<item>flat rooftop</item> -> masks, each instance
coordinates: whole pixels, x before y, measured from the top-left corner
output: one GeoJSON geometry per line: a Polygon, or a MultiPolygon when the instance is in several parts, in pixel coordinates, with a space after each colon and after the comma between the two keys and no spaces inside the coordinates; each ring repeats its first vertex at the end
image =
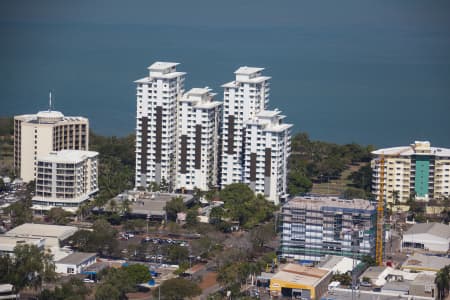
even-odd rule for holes
{"type": "Polygon", "coordinates": [[[156,192],[152,193],[148,192],[129,192],[127,193],[121,194],[114,198],[116,201],[121,202],[126,200],[130,200],[130,204],[131,214],[143,215],[148,216],[161,217],[165,216],[165,212],[164,208],[167,202],[171,201],[175,197],[182,196],[184,204],[189,204],[193,200],[193,196],[188,194],[180,194],[162,193],[156,192]]]}
{"type": "Polygon", "coordinates": [[[78,265],[94,257],[96,257],[96,253],[76,252],[73,253],[57,261],[56,263],[65,264],[71,264],[78,265]]]}
{"type": "Polygon", "coordinates": [[[329,207],[340,208],[352,209],[367,210],[374,210],[377,208],[369,200],[359,199],[355,199],[349,200],[336,197],[316,196],[303,196],[299,197],[296,197],[288,201],[285,205],[286,207],[307,209],[314,210],[322,210],[329,207]]]}
{"type": "Polygon", "coordinates": [[[315,286],[320,283],[323,278],[331,271],[328,270],[303,266],[296,264],[291,263],[282,267],[280,271],[275,274],[272,278],[272,280],[276,279],[279,280],[299,284],[304,284],[310,286],[315,286]]]}
{"type": "Polygon", "coordinates": [[[165,62],[157,61],[148,67],[148,69],[153,71],[154,69],[155,71],[158,70],[158,71],[162,70],[171,69],[169,68],[175,67],[179,65],[179,63],[173,62],[165,62]]]}
{"type": "Polygon", "coordinates": [[[445,257],[441,257],[416,253],[412,256],[408,257],[401,267],[401,269],[414,269],[423,270],[436,271],[442,268],[443,266],[450,265],[450,259],[445,257]]]}
{"type": "Polygon", "coordinates": [[[51,152],[47,155],[42,157],[38,157],[38,160],[43,161],[61,163],[78,163],[83,161],[88,158],[92,158],[98,156],[99,153],[94,151],[72,150],[61,150],[59,151],[51,152]]]}
{"type": "Polygon", "coordinates": [[[17,245],[29,244],[38,246],[41,245],[39,244],[44,245],[44,240],[45,239],[36,237],[37,238],[29,237],[17,237],[4,235],[0,235],[0,250],[10,252],[12,252],[17,245]]]}
{"type": "Polygon", "coordinates": [[[236,74],[243,75],[250,75],[255,73],[260,72],[264,70],[264,68],[259,67],[255,67],[241,66],[243,67],[239,67],[234,73],[236,74]]]}
{"type": "Polygon", "coordinates": [[[52,238],[56,238],[60,240],[63,240],[71,236],[78,231],[78,227],[57,225],[40,224],[30,223],[26,223],[16,227],[5,233],[5,235],[9,236],[32,237],[40,237],[45,238],[47,237],[52,238]]]}
{"type": "Polygon", "coordinates": [[[408,157],[412,155],[429,155],[441,157],[450,157],[450,149],[446,148],[438,147],[431,147],[429,141],[416,141],[415,143],[408,146],[402,146],[386,148],[376,150],[372,152],[372,154],[379,155],[383,154],[387,156],[400,156],[408,157]]]}

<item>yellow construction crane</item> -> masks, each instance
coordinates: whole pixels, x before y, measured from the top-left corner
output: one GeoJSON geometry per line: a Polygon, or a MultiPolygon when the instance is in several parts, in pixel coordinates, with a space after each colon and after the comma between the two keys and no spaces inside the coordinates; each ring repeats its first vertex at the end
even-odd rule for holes
{"type": "Polygon", "coordinates": [[[380,172],[379,181],[380,179],[379,189],[377,209],[377,224],[376,247],[376,263],[379,267],[383,265],[383,240],[384,236],[383,232],[384,224],[384,166],[385,162],[384,153],[382,153],[380,159],[380,172]]]}

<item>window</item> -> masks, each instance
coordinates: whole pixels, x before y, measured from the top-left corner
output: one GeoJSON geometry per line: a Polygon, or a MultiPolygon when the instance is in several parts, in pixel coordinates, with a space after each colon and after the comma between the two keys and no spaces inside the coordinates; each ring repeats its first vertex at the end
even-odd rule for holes
{"type": "Polygon", "coordinates": [[[74,274],[75,272],[74,273],[74,268],[68,267],[67,269],[67,273],[70,274],[74,274]]]}

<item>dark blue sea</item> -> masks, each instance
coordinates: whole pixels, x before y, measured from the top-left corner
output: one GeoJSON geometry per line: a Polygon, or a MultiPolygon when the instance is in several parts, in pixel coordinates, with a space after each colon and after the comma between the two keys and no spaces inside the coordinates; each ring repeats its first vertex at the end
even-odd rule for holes
{"type": "Polygon", "coordinates": [[[286,121],[294,124],[294,132],[307,131],[313,139],[342,143],[354,142],[379,146],[405,145],[417,140],[430,140],[433,145],[450,147],[450,12],[448,3],[436,1],[368,1],[363,5],[354,1],[342,7],[333,1],[323,6],[287,1],[283,6],[276,1],[224,2],[215,6],[201,0],[202,7],[189,6],[189,1],[168,1],[157,6],[151,1],[116,1],[106,2],[72,1],[66,8],[55,1],[25,1],[31,6],[8,4],[0,4],[0,116],[37,112],[48,108],[48,90],[54,90],[54,109],[69,115],[80,115],[89,117],[93,131],[101,134],[122,136],[133,132],[135,125],[135,86],[133,81],[146,75],[148,66],[156,60],[180,62],[179,70],[187,72],[186,88],[210,86],[217,92],[217,100],[223,99],[221,84],[233,80],[235,69],[242,65],[265,67],[264,73],[272,77],[269,108],[279,108],[287,116],[286,121]]]}

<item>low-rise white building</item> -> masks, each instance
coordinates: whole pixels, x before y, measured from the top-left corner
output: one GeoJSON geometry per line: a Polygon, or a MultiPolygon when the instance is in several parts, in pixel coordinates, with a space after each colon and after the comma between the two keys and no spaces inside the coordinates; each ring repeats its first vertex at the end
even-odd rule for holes
{"type": "Polygon", "coordinates": [[[419,223],[414,225],[403,234],[402,243],[402,248],[420,251],[428,251],[441,253],[445,253],[449,250],[450,240],[450,226],[444,224],[438,223],[419,223]]]}
{"type": "Polygon", "coordinates": [[[77,274],[82,273],[83,269],[95,263],[96,261],[96,253],[75,252],[55,262],[55,270],[57,273],[68,274],[77,274]]]}
{"type": "Polygon", "coordinates": [[[37,237],[17,237],[4,235],[0,235],[0,256],[2,255],[9,254],[13,254],[15,246],[27,244],[30,245],[34,245],[43,250],[45,242],[45,239],[37,237]]]}
{"type": "Polygon", "coordinates": [[[98,152],[73,150],[64,150],[56,152],[52,152],[48,155],[38,158],[37,165],[36,188],[36,193],[32,200],[33,204],[32,209],[36,212],[47,211],[54,207],[60,207],[66,211],[75,212],[82,203],[98,192],[98,152]]]}

